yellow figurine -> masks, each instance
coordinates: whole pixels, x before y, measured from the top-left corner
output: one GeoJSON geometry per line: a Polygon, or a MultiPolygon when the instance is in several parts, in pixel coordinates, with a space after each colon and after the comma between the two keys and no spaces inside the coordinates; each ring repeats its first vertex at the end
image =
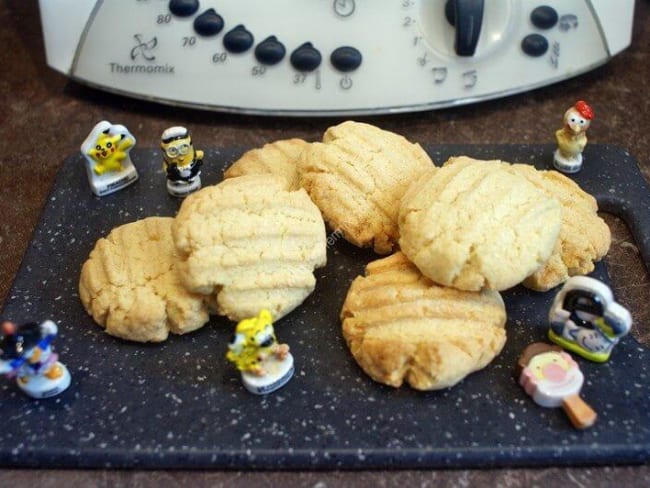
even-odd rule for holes
{"type": "Polygon", "coordinates": [[[88,179],[92,190],[97,196],[103,196],[128,186],[138,179],[138,174],[130,158],[129,153],[137,141],[125,126],[111,123],[107,121],[100,121],[91,131],[82,144],[80,150],[86,159],[88,179]]]}
{"type": "Polygon", "coordinates": [[[111,134],[107,128],[106,130],[100,133],[95,142],[95,147],[91,148],[87,153],[96,163],[93,169],[97,175],[101,175],[108,171],[119,171],[123,169],[122,162],[126,159],[128,155],[125,151],[133,146],[133,139],[125,137],[125,134],[111,134]]]}
{"type": "Polygon", "coordinates": [[[200,170],[203,162],[204,151],[195,150],[189,132],[185,127],[175,126],[165,130],[161,137],[161,146],[164,161],[163,166],[167,179],[167,189],[170,195],[178,197],[184,197],[201,188],[200,170]]]}
{"type": "Polygon", "coordinates": [[[574,173],[580,170],[582,166],[583,158],[582,153],[587,143],[586,131],[589,127],[594,115],[592,108],[584,101],[578,101],[575,105],[569,108],[565,113],[563,119],[564,125],[561,129],[557,130],[555,134],[558,147],[554,154],[554,160],[553,164],[556,169],[565,173],[574,173]]]}
{"type": "Polygon", "coordinates": [[[288,345],[278,343],[273,326],[271,313],[264,308],[256,317],[242,320],[237,324],[234,336],[228,346],[227,359],[234,364],[241,373],[244,386],[253,393],[260,394],[270,393],[286,384],[293,375],[293,359],[290,353],[288,345]]]}

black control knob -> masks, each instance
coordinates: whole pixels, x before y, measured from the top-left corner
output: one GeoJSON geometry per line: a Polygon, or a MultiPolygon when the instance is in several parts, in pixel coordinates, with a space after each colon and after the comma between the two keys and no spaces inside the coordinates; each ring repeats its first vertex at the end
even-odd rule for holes
{"type": "Polygon", "coordinates": [[[187,17],[193,15],[198,11],[199,7],[199,0],[170,0],[168,7],[171,13],[179,17],[187,17]]]}
{"type": "Polygon", "coordinates": [[[275,36],[270,36],[257,45],[254,53],[256,58],[261,64],[268,65],[274,65],[280,62],[284,57],[286,53],[285,46],[280,42],[279,42],[275,36]]]}
{"type": "Polygon", "coordinates": [[[254,44],[254,38],[251,32],[246,29],[243,25],[237,25],[237,26],[224,35],[223,44],[227,51],[234,53],[242,53],[249,49],[254,44]]]}
{"type": "Polygon", "coordinates": [[[539,34],[530,34],[523,39],[521,45],[523,51],[528,55],[534,57],[538,57],[544,55],[547,51],[549,47],[549,43],[545,37],[539,34]]]}
{"type": "Polygon", "coordinates": [[[558,20],[558,15],[557,11],[553,8],[549,6],[540,6],[533,10],[530,17],[532,24],[536,27],[540,29],[549,29],[553,27],[557,24],[558,20]]]}
{"type": "Polygon", "coordinates": [[[309,72],[315,70],[321,63],[322,57],[319,51],[313,47],[312,43],[308,42],[303,44],[293,51],[290,58],[290,61],[295,70],[309,72]]]}
{"type": "Polygon", "coordinates": [[[455,50],[457,55],[462,56],[473,56],[477,47],[483,20],[484,0],[447,0],[445,7],[445,15],[449,23],[455,27],[455,50]]]}
{"type": "Polygon", "coordinates": [[[362,57],[360,51],[353,47],[347,46],[342,46],[333,51],[330,57],[330,61],[336,69],[342,72],[350,72],[356,70],[361,65],[362,57]]]}
{"type": "Polygon", "coordinates": [[[218,34],[224,28],[224,20],[212,7],[195,18],[193,26],[196,33],[202,36],[213,36],[218,34]]]}

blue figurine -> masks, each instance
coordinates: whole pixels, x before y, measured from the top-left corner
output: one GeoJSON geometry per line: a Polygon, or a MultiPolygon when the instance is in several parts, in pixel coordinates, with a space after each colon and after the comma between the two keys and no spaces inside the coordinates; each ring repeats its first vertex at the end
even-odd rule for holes
{"type": "Polygon", "coordinates": [[[12,378],[16,378],[16,383],[23,392],[34,398],[45,398],[57,395],[66,389],[70,385],[71,377],[69,372],[65,365],[58,361],[58,356],[52,349],[51,344],[59,331],[56,325],[51,319],[39,324],[34,322],[18,325],[9,321],[5,321],[0,324],[0,373],[12,378]]]}
{"type": "Polygon", "coordinates": [[[595,362],[604,362],[608,360],[612,350],[619,340],[630,331],[632,320],[629,311],[614,301],[611,289],[603,283],[596,279],[584,276],[576,276],[569,279],[556,296],[551,307],[549,315],[550,327],[548,334],[550,340],[563,347],[585,358],[595,362]]]}

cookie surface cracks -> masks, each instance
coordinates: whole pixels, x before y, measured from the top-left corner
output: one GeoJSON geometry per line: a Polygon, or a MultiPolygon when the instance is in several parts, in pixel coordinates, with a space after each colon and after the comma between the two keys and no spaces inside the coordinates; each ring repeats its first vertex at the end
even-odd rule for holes
{"type": "Polygon", "coordinates": [[[560,207],[556,200],[549,197],[513,170],[509,164],[496,161],[478,161],[464,158],[454,158],[443,167],[425,174],[404,196],[399,217],[401,249],[418,267],[427,276],[438,283],[464,290],[479,290],[485,287],[496,290],[504,290],[517,284],[540,267],[549,257],[557,239],[560,227],[560,207]]]}
{"type": "Polygon", "coordinates": [[[185,286],[194,292],[213,295],[219,312],[235,321],[255,315],[263,308],[269,309],[276,320],[287,314],[302,302],[315,288],[314,268],[322,266],[326,263],[326,242],[324,222],[318,210],[304,190],[288,191],[284,189],[284,181],[271,175],[247,175],[225,180],[218,185],[204,188],[184,201],[174,222],[173,230],[174,240],[180,255],[179,269],[185,286]]]}
{"type": "Polygon", "coordinates": [[[208,310],[202,296],[188,292],[181,284],[176,265],[178,259],[171,235],[172,217],[150,217],[145,219],[120,226],[112,230],[106,238],[99,239],[82,268],[79,285],[80,298],[87,311],[110,335],[139,342],[157,342],[165,340],[169,333],[182,334],[198,329],[209,320],[208,310]]]}

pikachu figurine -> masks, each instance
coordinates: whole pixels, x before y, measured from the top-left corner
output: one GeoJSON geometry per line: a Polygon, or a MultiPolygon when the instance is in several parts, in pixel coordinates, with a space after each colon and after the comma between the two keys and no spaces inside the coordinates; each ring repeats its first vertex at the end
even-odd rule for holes
{"type": "Polygon", "coordinates": [[[82,144],[80,148],[82,154],[86,160],[86,170],[90,187],[94,194],[101,197],[122,189],[132,184],[138,179],[138,173],[130,158],[129,153],[136,143],[136,139],[125,126],[111,123],[105,120],[96,124],[82,144]]]}

